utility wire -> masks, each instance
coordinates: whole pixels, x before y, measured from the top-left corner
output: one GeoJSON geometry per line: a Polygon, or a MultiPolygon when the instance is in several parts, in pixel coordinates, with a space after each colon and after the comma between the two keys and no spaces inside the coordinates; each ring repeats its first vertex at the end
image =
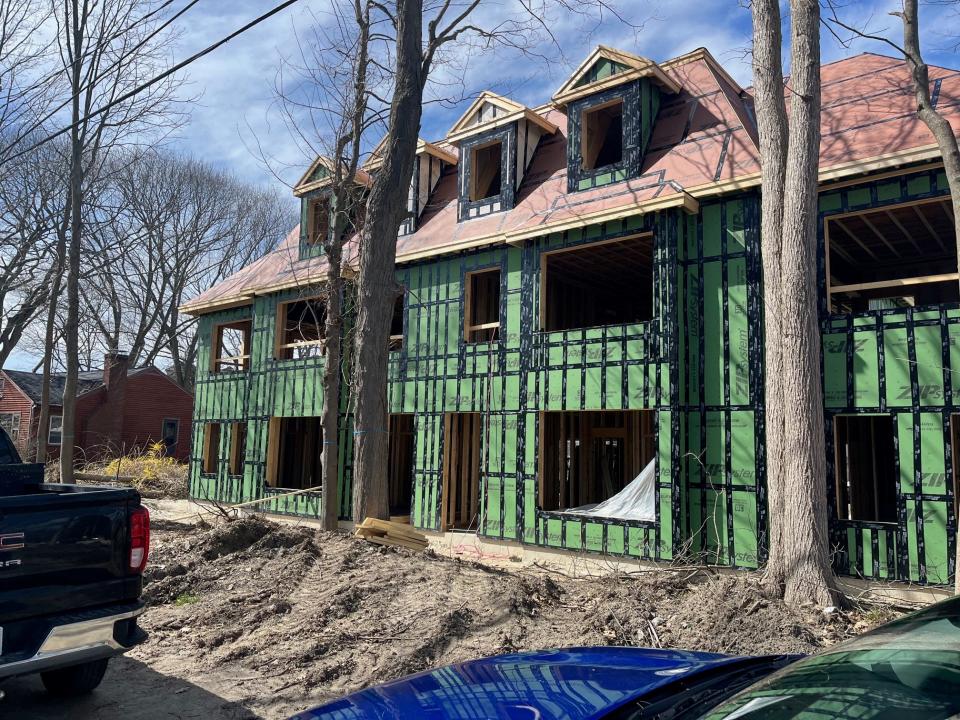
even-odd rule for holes
{"type": "MultiPolygon", "coordinates": [[[[126,57],[140,49],[201,0],[191,0],[188,4],[169,18],[146,37],[124,57],[119,59],[106,69],[99,73],[98,77],[92,79],[81,87],[66,100],[28,128],[20,133],[7,146],[7,151],[39,129],[49,120],[69,104],[78,96],[124,62],[126,57]]],[[[175,0],[168,0],[160,6],[143,17],[139,22],[145,22],[152,16],[169,6],[175,0]]],[[[121,35],[117,34],[110,38],[107,42],[117,39],[121,35]]],[[[54,77],[53,73],[50,78],[54,77]]]]}
{"type": "Polygon", "coordinates": [[[81,126],[89,120],[105,113],[111,108],[127,100],[168,77],[227,43],[233,39],[297,2],[299,0],[286,0],[222,39],[198,52],[188,58],[101,107],[91,112],[79,120],[55,132],[36,142],[24,150],[0,161],[0,165],[7,163],[30,152],[77,127],[81,126]]]}

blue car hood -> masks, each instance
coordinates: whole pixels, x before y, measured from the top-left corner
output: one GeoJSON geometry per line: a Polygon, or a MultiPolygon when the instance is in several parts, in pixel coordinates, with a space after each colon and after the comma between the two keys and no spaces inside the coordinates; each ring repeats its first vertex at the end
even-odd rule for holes
{"type": "Polygon", "coordinates": [[[568,648],[498,656],[460,663],[425,672],[361,691],[296,715],[296,720],[365,720],[395,718],[422,718],[426,720],[474,720],[478,718],[537,720],[578,720],[601,717],[612,710],[665,684],[738,659],[718,654],[656,649],[620,648],[568,648]]]}

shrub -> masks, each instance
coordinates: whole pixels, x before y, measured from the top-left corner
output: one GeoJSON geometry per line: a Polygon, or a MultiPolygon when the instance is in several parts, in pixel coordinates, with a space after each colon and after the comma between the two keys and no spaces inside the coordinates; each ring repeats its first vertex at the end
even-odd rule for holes
{"type": "Polygon", "coordinates": [[[115,481],[132,486],[142,494],[150,497],[183,498],[188,497],[187,474],[187,466],[173,458],[166,456],[164,445],[160,443],[155,443],[144,450],[117,457],[105,462],[88,465],[83,469],[83,473],[99,475],[106,481],[115,481]]]}

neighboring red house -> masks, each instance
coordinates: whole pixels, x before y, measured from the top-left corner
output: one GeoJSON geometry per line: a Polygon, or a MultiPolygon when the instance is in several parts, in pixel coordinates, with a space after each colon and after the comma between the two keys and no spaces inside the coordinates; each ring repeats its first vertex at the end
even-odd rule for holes
{"type": "MultiPolygon", "coordinates": [[[[104,371],[81,372],[78,380],[76,437],[78,462],[162,442],[167,446],[169,455],[183,461],[189,460],[193,396],[156,367],[152,366],[128,369],[128,357],[121,354],[107,354],[104,360],[104,371]]],[[[6,429],[25,458],[34,458],[38,436],[42,381],[42,374],[4,369],[0,371],[0,426],[6,429]]],[[[51,376],[51,405],[49,426],[43,429],[48,438],[48,459],[58,457],[60,448],[62,407],[65,377],[59,374],[51,376]]]]}

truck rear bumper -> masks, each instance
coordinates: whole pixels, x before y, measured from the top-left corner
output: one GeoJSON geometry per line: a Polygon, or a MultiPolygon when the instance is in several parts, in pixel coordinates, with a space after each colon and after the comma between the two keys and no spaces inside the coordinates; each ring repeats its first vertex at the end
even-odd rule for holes
{"type": "Polygon", "coordinates": [[[137,626],[136,619],[145,610],[142,602],[88,611],[68,616],[49,618],[46,623],[48,630],[36,649],[23,650],[5,655],[2,631],[0,627],[0,679],[74,665],[122,653],[145,639],[147,634],[137,626]]]}

